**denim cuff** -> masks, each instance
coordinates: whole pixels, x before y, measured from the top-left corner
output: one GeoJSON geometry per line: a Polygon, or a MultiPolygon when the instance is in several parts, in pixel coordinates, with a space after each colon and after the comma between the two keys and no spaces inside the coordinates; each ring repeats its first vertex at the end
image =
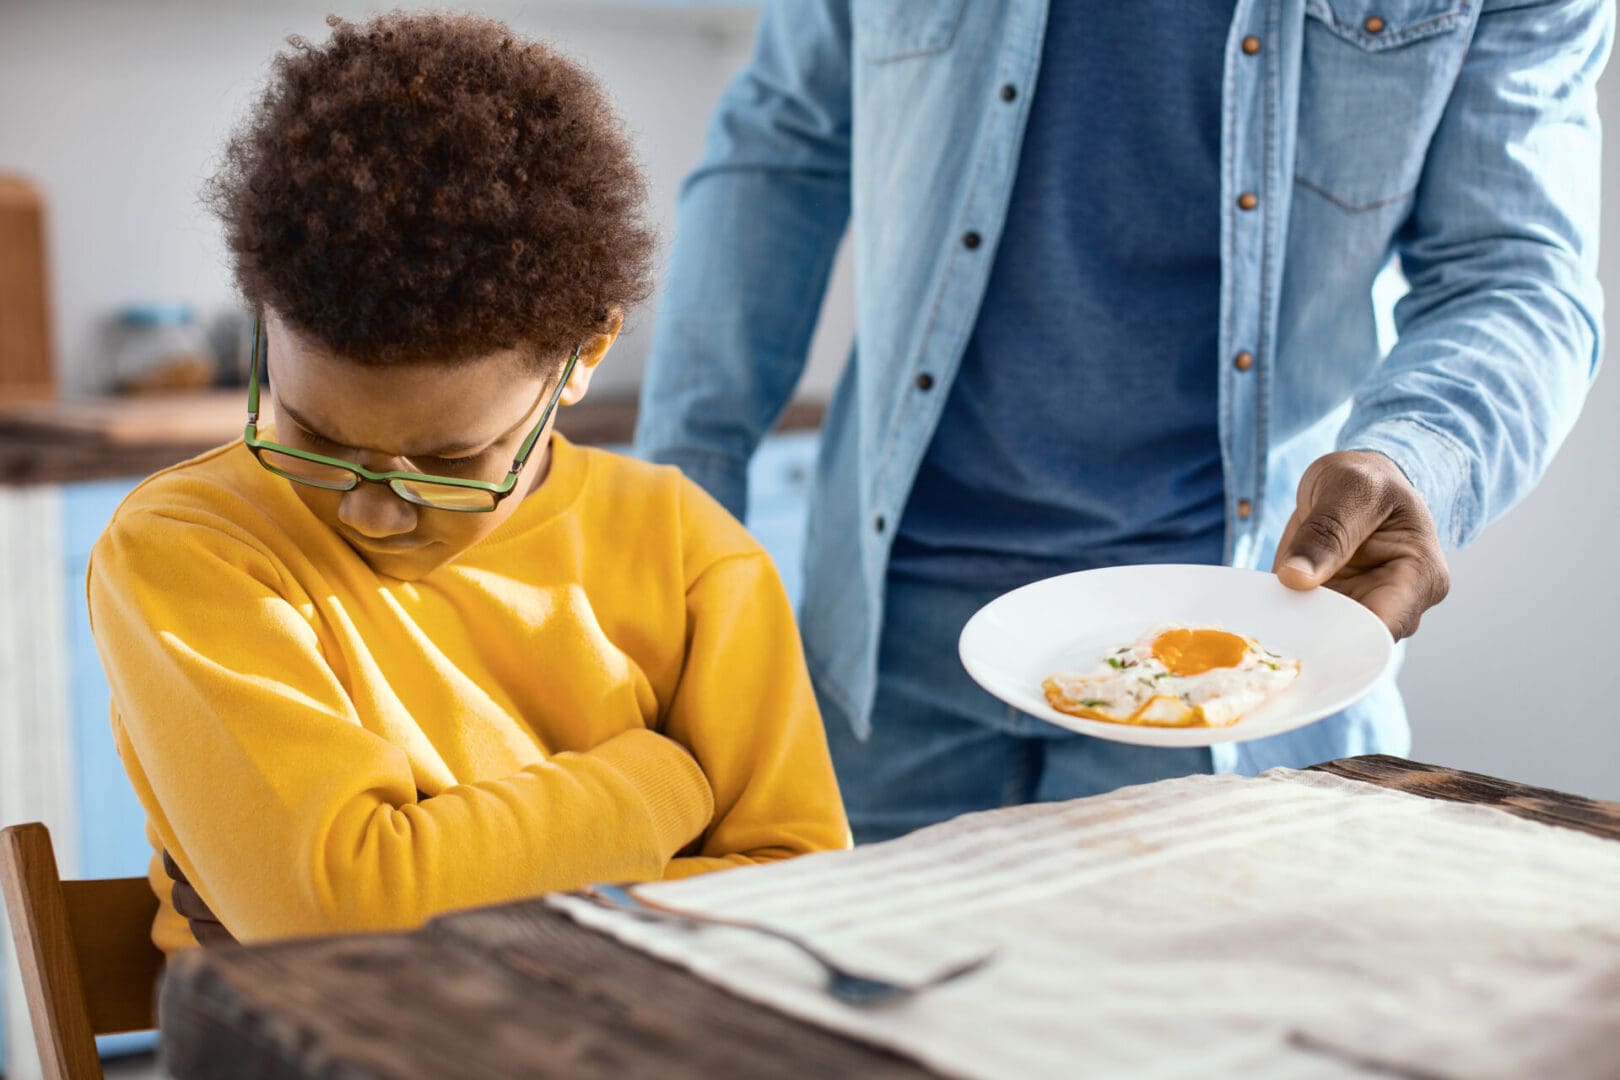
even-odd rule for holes
{"type": "Polygon", "coordinates": [[[747,460],[711,450],[694,449],[653,450],[648,456],[656,463],[676,466],[689,479],[702,488],[740,521],[745,519],[748,495],[747,460]]]}
{"type": "Polygon", "coordinates": [[[1480,502],[1474,489],[1473,472],[1467,451],[1453,436],[1415,419],[1399,418],[1380,421],[1353,433],[1342,434],[1339,440],[1340,450],[1369,450],[1381,453],[1393,460],[1421,495],[1433,516],[1441,543],[1448,550],[1456,550],[1472,540],[1481,528],[1480,502]]]}

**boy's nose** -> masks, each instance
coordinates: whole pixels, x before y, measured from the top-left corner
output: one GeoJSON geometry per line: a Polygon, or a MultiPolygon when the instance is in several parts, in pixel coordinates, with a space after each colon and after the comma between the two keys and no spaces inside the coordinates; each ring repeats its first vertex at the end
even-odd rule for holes
{"type": "Polygon", "coordinates": [[[418,520],[416,508],[382,484],[363,483],[343,495],[338,506],[338,518],[347,526],[362,536],[378,540],[405,534],[414,530],[418,520]]]}

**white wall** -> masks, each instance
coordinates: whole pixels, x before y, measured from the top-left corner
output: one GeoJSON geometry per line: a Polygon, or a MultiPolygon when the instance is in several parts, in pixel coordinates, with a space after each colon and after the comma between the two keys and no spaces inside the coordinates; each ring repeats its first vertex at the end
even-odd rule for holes
{"type": "MultiPolygon", "coordinates": [[[[63,388],[74,394],[103,390],[108,380],[100,327],[108,313],[129,302],[186,300],[204,317],[233,304],[219,229],[199,205],[198,194],[230,129],[260,88],[272,54],[292,32],[321,39],[327,12],[337,10],[351,18],[397,5],[306,0],[256,4],[243,0],[0,0],[0,167],[35,177],[47,196],[58,365],[63,388]]],[[[504,19],[519,32],[549,40],[584,62],[602,78],[636,137],[650,181],[654,215],[668,241],[679,181],[699,157],[709,111],[728,77],[747,57],[756,15],[751,5],[493,0],[460,4],[504,19]]],[[[611,392],[632,393],[639,380],[654,307],[638,313],[596,385],[611,392]]],[[[824,389],[847,341],[849,318],[843,318],[845,340],[818,345],[816,386],[824,389]]]]}
{"type": "MultiPolygon", "coordinates": [[[[197,208],[196,193],[223,138],[265,74],[267,58],[289,32],[321,35],[323,14],[336,5],[327,0],[249,3],[0,0],[0,168],[19,168],[39,178],[50,198],[60,364],[68,387],[82,392],[101,384],[95,320],[119,304],[140,300],[186,299],[207,310],[231,301],[216,226],[197,208]]],[[[1539,491],[1470,550],[1455,556],[1453,597],[1428,617],[1412,645],[1404,675],[1419,757],[1603,797],[1620,799],[1620,666],[1610,653],[1620,645],[1620,572],[1612,558],[1620,526],[1620,378],[1601,378],[1582,420],[1539,491]]],[[[599,72],[636,133],[652,181],[654,209],[667,237],[679,179],[699,155],[707,114],[725,79],[746,58],[754,15],[745,7],[688,9],[656,4],[504,1],[476,5],[527,33],[550,38],[599,72]]],[[[843,264],[830,297],[806,385],[810,393],[826,393],[850,338],[849,273],[843,264]]],[[[651,308],[617,351],[600,384],[628,392],[639,376],[651,308]]],[[[1609,213],[1603,270],[1612,297],[1620,297],[1620,214],[1609,213]]],[[[1620,75],[1611,70],[1601,91],[1610,115],[1620,116],[1620,75]]],[[[1610,339],[1620,337],[1620,316],[1610,316],[1610,339]]],[[[1620,191],[1612,170],[1606,191],[1620,191]]]]}

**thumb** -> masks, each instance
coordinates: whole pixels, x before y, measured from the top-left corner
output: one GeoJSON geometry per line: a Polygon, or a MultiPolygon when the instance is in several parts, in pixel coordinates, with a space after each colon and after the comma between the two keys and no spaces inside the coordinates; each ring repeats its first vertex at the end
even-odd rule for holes
{"type": "Polygon", "coordinates": [[[1279,544],[1274,570],[1285,585],[1298,589],[1315,588],[1334,577],[1382,522],[1376,494],[1357,471],[1330,467],[1308,470],[1301,482],[1296,507],[1279,544]]]}

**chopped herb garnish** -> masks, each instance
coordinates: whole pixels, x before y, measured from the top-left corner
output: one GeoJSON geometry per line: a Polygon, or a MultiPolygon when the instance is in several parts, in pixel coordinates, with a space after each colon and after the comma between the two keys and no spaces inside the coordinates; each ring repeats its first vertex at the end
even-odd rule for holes
{"type": "Polygon", "coordinates": [[[1272,670],[1279,670],[1279,665],[1275,663],[1267,661],[1261,661],[1262,665],[1272,670]]]}
{"type": "Polygon", "coordinates": [[[1121,670],[1127,665],[1116,656],[1107,658],[1107,663],[1113,668],[1117,670],[1121,670]]]}
{"type": "Polygon", "coordinates": [[[1082,707],[1095,708],[1104,706],[1108,703],[1099,699],[1082,699],[1079,703],[1082,707]]]}

